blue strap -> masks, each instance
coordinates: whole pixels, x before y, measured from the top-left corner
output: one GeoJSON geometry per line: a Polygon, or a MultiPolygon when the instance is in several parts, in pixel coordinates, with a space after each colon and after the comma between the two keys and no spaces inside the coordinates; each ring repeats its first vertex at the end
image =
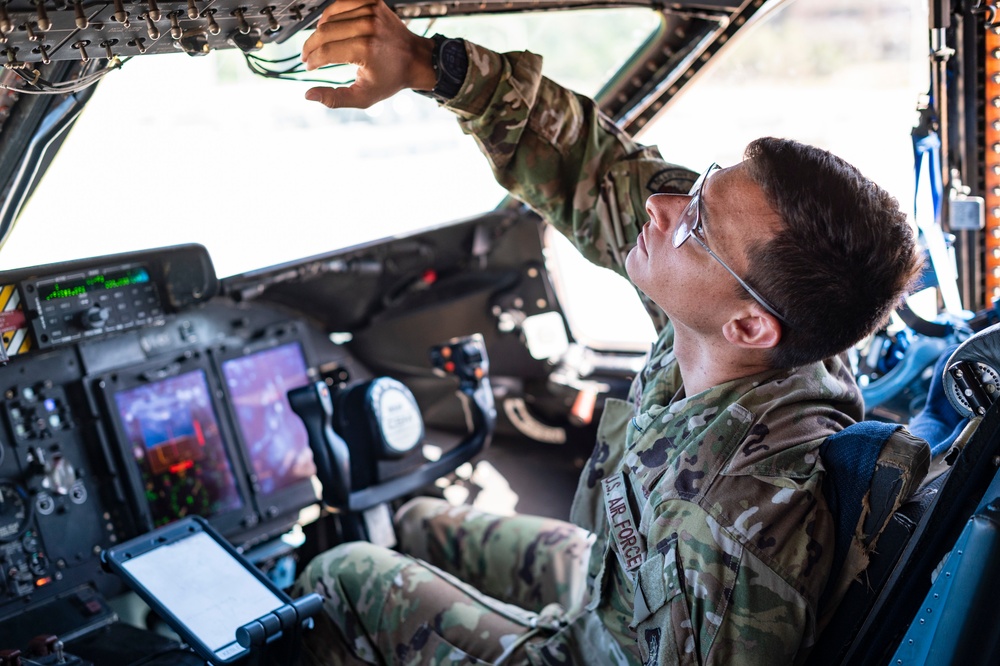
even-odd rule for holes
{"type": "Polygon", "coordinates": [[[934,263],[934,256],[926,236],[933,230],[927,225],[940,225],[943,192],[941,146],[941,140],[935,128],[936,116],[933,110],[933,97],[927,106],[919,109],[920,115],[918,123],[911,132],[911,138],[913,145],[914,167],[913,215],[918,225],[918,233],[922,240],[927,260],[916,290],[940,286],[934,263]],[[932,215],[929,219],[919,214],[922,186],[925,182],[929,191],[932,207],[932,215]]]}
{"type": "Polygon", "coordinates": [[[936,132],[929,129],[927,134],[921,138],[917,133],[912,134],[914,153],[914,168],[915,178],[914,201],[914,217],[917,213],[920,188],[922,180],[921,176],[925,157],[928,161],[926,170],[932,200],[935,220],[940,218],[943,187],[941,176],[941,145],[940,138],[936,132]]]}

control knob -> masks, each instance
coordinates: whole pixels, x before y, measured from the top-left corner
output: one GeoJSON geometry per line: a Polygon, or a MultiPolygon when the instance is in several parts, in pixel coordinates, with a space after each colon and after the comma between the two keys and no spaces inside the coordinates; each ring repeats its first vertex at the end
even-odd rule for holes
{"type": "Polygon", "coordinates": [[[98,329],[102,328],[110,317],[110,313],[109,308],[97,305],[95,305],[80,313],[79,320],[82,327],[88,329],[98,329]]]}

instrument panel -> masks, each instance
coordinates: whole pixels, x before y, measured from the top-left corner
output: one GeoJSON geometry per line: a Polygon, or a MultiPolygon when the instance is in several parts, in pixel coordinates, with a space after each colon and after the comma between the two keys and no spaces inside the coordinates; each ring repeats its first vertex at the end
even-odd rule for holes
{"type": "Polygon", "coordinates": [[[194,56],[205,55],[214,49],[235,47],[247,52],[261,48],[265,42],[280,42],[315,19],[324,4],[297,0],[281,2],[230,0],[182,0],[178,1],[134,0],[87,1],[83,0],[12,0],[0,4],[0,48],[4,51],[6,68],[23,68],[65,59],[86,63],[103,59],[109,61],[146,53],[184,52],[194,56]]]}
{"type": "Polygon", "coordinates": [[[280,536],[300,521],[300,512],[316,504],[315,470],[305,427],[288,405],[287,391],[322,379],[332,386],[366,375],[342,349],[306,322],[271,305],[219,298],[219,283],[204,247],[193,245],[0,273],[0,324],[4,342],[0,359],[0,394],[4,396],[0,448],[0,649],[24,644],[43,629],[67,641],[117,617],[104,601],[121,591],[117,578],[100,569],[100,552],[155,527],[192,514],[204,516],[237,547],[247,550],[280,536]]]}

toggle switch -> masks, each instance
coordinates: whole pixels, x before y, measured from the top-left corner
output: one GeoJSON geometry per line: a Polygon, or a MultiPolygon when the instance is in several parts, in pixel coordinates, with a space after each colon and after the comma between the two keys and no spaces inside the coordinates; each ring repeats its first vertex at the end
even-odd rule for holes
{"type": "Polygon", "coordinates": [[[214,18],[216,11],[215,9],[207,9],[201,15],[207,20],[208,32],[213,35],[218,35],[222,30],[214,18]]]}
{"type": "Polygon", "coordinates": [[[27,651],[30,656],[39,657],[52,656],[55,652],[55,646],[57,642],[60,642],[57,636],[49,634],[37,635],[29,642],[27,651]]]}
{"type": "Polygon", "coordinates": [[[180,40],[183,35],[183,31],[180,26],[179,21],[179,15],[177,11],[169,13],[170,27],[170,31],[171,37],[175,40],[180,40]]]}
{"type": "Polygon", "coordinates": [[[84,12],[81,0],[75,0],[74,3],[75,25],[80,30],[86,29],[89,25],[89,20],[84,12]]]}
{"type": "Polygon", "coordinates": [[[3,650],[0,650],[0,666],[21,666],[22,663],[21,658],[21,651],[18,649],[7,649],[3,650]]]}
{"type": "Polygon", "coordinates": [[[14,27],[7,12],[6,3],[0,5],[0,31],[6,34],[11,33],[14,27]]]}
{"type": "Polygon", "coordinates": [[[281,27],[279,23],[275,17],[273,12],[274,8],[273,6],[266,6],[260,11],[267,19],[269,31],[273,33],[279,31],[281,27]]]}
{"type": "Polygon", "coordinates": [[[51,64],[51,59],[45,46],[41,43],[33,50],[40,54],[41,58],[41,62],[46,65],[51,64]]]}
{"type": "Polygon", "coordinates": [[[89,57],[86,51],[86,47],[90,44],[90,40],[79,40],[72,45],[73,48],[78,50],[80,54],[81,61],[85,63],[89,61],[89,57]]]}
{"type": "Polygon", "coordinates": [[[140,54],[144,54],[147,49],[144,43],[145,39],[138,37],[127,42],[127,46],[135,48],[140,54]]]}
{"type": "Polygon", "coordinates": [[[110,39],[108,40],[103,40],[100,44],[105,50],[106,57],[109,61],[114,59],[115,56],[112,50],[112,46],[116,45],[119,40],[117,39],[110,39]]]}
{"type": "Polygon", "coordinates": [[[160,36],[160,31],[153,21],[157,20],[152,16],[151,10],[140,14],[140,18],[144,20],[146,24],[147,34],[152,41],[157,40],[160,36]]]}
{"type": "Polygon", "coordinates": [[[25,23],[24,27],[27,37],[29,41],[34,42],[39,41],[41,36],[33,30],[31,22],[27,22],[29,23],[25,23]]]}
{"type": "Polygon", "coordinates": [[[124,7],[123,0],[113,0],[114,4],[114,10],[113,15],[114,19],[125,27],[129,27],[129,14],[124,7]]]}
{"type": "Polygon", "coordinates": [[[199,18],[199,12],[197,8],[194,0],[187,0],[187,17],[193,20],[199,18]]]}
{"type": "Polygon", "coordinates": [[[39,29],[43,32],[45,32],[51,29],[51,22],[48,17],[45,5],[45,0],[37,0],[37,17],[36,22],[39,29]]]}
{"type": "Polygon", "coordinates": [[[241,35],[245,35],[249,34],[251,30],[251,27],[245,18],[243,8],[238,8],[232,11],[232,15],[236,17],[237,21],[237,28],[241,35]]]}

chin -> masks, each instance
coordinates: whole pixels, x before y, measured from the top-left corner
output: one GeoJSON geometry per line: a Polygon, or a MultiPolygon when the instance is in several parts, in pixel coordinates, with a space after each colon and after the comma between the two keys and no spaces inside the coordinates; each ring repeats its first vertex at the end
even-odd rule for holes
{"type": "Polygon", "coordinates": [[[624,262],[624,266],[626,274],[632,283],[639,287],[639,283],[637,281],[639,271],[634,268],[636,262],[641,261],[635,256],[639,251],[637,246],[633,246],[627,255],[624,262]]]}

